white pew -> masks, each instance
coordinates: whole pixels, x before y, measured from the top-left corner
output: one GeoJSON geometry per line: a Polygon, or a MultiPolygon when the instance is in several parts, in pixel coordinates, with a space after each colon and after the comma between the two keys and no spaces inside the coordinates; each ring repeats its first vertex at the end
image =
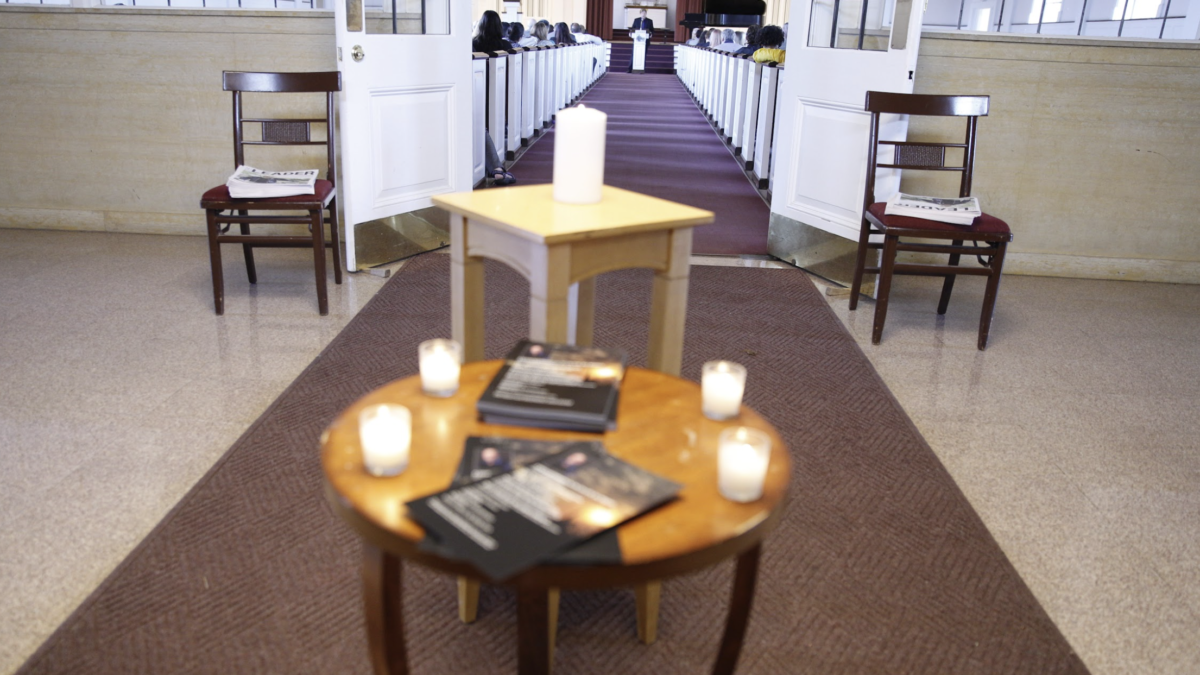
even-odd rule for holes
{"type": "Polygon", "coordinates": [[[508,61],[506,56],[488,58],[488,110],[487,127],[497,153],[503,153],[505,148],[506,126],[505,121],[506,111],[507,71],[508,61]]]}
{"type": "Polygon", "coordinates": [[[521,145],[521,124],[522,120],[521,107],[523,100],[522,86],[523,82],[523,69],[525,54],[519,50],[515,53],[507,57],[508,64],[506,125],[507,131],[506,159],[510,160],[515,159],[516,153],[521,145]]]}
{"type": "Polygon", "coordinates": [[[535,115],[534,108],[536,101],[535,91],[537,84],[537,71],[539,67],[540,52],[536,50],[526,50],[522,76],[521,137],[523,145],[527,145],[540,129],[535,129],[535,115]]]}
{"type": "Polygon", "coordinates": [[[485,178],[485,145],[486,123],[487,79],[488,60],[485,54],[474,53],[472,63],[472,93],[473,114],[472,163],[473,183],[477,184],[485,178]]]}
{"type": "Polygon", "coordinates": [[[779,68],[765,65],[762,69],[758,115],[755,138],[753,172],[761,190],[769,187],[770,154],[773,135],[779,68]]]}

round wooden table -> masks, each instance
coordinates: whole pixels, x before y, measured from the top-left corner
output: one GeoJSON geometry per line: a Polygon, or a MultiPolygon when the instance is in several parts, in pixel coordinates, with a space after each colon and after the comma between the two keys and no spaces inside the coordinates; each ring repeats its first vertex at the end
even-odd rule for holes
{"type": "Polygon", "coordinates": [[[467,436],[505,436],[522,438],[602,440],[611,454],[684,485],[678,499],[618,528],[622,565],[537,566],[504,582],[518,590],[519,673],[549,673],[547,590],[631,586],[692,572],[737,555],[732,601],[714,673],[734,672],[752,605],[761,542],[780,517],[790,477],[790,461],[786,447],[773,427],[745,405],[738,419],[715,422],[701,415],[701,390],[696,383],[647,369],[628,368],[621,390],[616,430],[600,435],[479,423],[475,403],[503,362],[487,361],[464,364],[458,393],[446,399],[424,396],[418,375],[393,382],[360,399],[337,418],[322,437],[321,457],[327,496],[335,511],[364,539],[364,597],[371,659],[376,674],[408,673],[402,622],[401,559],[455,575],[481,578],[473,566],[420,550],[423,528],[406,517],[408,501],[449,488],[467,436]],[[717,487],[717,439],[720,431],[733,425],[762,429],[772,438],[771,458],[762,499],[745,505],[722,498],[717,487]],[[385,402],[405,405],[411,410],[413,422],[410,462],[406,471],[393,478],[377,478],[364,471],[356,419],[362,407],[385,402]]]}

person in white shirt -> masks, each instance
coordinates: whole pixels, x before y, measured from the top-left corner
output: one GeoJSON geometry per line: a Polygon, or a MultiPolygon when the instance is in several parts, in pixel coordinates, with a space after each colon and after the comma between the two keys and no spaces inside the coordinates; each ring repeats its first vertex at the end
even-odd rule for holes
{"type": "Polygon", "coordinates": [[[572,23],[570,26],[570,30],[576,39],[577,43],[601,43],[604,41],[597,36],[591,35],[586,32],[586,27],[577,23],[572,23]]]}
{"type": "Polygon", "coordinates": [[[691,35],[691,39],[687,40],[685,44],[689,46],[696,46],[700,42],[700,38],[701,28],[697,27],[692,29],[691,35]]]}
{"type": "Polygon", "coordinates": [[[729,52],[734,52],[741,48],[742,45],[737,42],[735,36],[735,32],[731,29],[724,29],[722,36],[722,41],[719,45],[714,45],[713,48],[719,50],[729,52]]]}

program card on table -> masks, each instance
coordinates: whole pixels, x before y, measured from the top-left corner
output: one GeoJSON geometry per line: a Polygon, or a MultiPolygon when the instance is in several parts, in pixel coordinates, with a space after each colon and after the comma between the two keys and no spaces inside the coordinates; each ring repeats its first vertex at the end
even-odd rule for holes
{"type": "Polygon", "coordinates": [[[614,457],[590,444],[576,445],[520,468],[407,503],[410,513],[452,556],[472,563],[488,578],[499,581],[555,557],[559,553],[673,499],[683,487],[614,457]]]}

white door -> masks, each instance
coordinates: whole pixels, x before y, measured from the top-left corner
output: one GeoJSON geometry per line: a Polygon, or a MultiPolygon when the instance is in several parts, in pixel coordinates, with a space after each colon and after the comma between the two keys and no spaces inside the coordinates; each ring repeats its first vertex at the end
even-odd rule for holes
{"type": "MultiPolygon", "coordinates": [[[[786,73],[779,96],[779,122],[772,194],[771,254],[792,261],[805,259],[788,249],[827,243],[827,238],[788,230],[813,228],[856,241],[860,228],[864,192],[870,115],[863,110],[867,90],[912,93],[924,4],[910,0],[792,0],[786,59],[786,73]]],[[[885,118],[881,122],[880,139],[905,140],[907,117],[885,118]]],[[[880,170],[875,188],[881,200],[899,187],[899,171],[880,170]]]]}
{"type": "Polygon", "coordinates": [[[432,206],[432,195],[472,189],[472,109],[471,2],[467,0],[358,0],[335,0],[336,43],[343,87],[339,101],[340,167],[339,195],[345,216],[347,270],[357,270],[355,226],[432,206]]]}

